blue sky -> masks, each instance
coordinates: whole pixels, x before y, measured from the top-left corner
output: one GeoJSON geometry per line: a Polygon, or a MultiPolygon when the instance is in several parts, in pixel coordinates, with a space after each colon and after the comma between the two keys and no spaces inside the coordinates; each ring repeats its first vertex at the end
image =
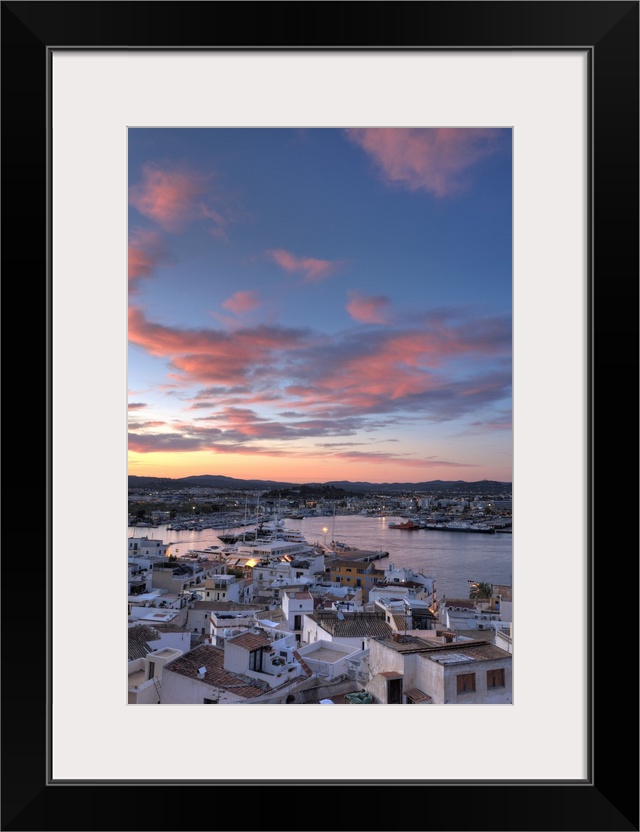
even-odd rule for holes
{"type": "Polygon", "coordinates": [[[129,474],[176,477],[205,474],[302,482],[338,480],[394,481],[511,479],[512,148],[510,130],[440,129],[144,129],[129,130],[129,474]]]}

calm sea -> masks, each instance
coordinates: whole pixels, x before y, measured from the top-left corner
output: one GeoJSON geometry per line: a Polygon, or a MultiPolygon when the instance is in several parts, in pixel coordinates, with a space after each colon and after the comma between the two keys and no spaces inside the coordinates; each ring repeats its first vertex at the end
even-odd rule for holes
{"type": "MultiPolygon", "coordinates": [[[[423,530],[410,531],[389,529],[387,524],[402,521],[398,516],[374,517],[356,516],[308,517],[301,520],[286,519],[286,527],[301,530],[310,543],[334,540],[361,548],[388,552],[389,556],[374,562],[382,569],[390,562],[436,578],[437,595],[441,598],[467,598],[469,591],[468,581],[479,581],[512,586],[512,535],[503,533],[484,534],[423,530]]],[[[171,553],[180,556],[192,549],[221,544],[217,536],[223,531],[212,529],[197,531],[172,531],[161,525],[153,528],[129,527],[128,536],[146,536],[172,544],[171,553]]],[[[242,528],[224,531],[242,532],[242,528]]]]}

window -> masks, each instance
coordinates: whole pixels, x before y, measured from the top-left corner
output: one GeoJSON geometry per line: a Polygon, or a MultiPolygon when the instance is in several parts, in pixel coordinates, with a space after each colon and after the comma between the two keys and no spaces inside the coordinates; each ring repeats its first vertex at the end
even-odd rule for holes
{"type": "Polygon", "coordinates": [[[301,630],[301,615],[295,615],[294,618],[294,630],[301,630]]]}
{"type": "Polygon", "coordinates": [[[472,692],[476,690],[475,677],[475,673],[469,673],[467,674],[461,674],[457,676],[457,693],[472,692]]]}
{"type": "Polygon", "coordinates": [[[218,700],[205,698],[203,700],[203,704],[218,704],[218,700]]]}
{"type": "Polygon", "coordinates": [[[504,668],[499,668],[501,669],[496,669],[487,671],[487,688],[505,687],[505,673],[504,668]]]}
{"type": "Polygon", "coordinates": [[[261,672],[262,670],[262,664],[263,652],[262,648],[255,650],[250,652],[249,669],[254,671],[261,672]]]}

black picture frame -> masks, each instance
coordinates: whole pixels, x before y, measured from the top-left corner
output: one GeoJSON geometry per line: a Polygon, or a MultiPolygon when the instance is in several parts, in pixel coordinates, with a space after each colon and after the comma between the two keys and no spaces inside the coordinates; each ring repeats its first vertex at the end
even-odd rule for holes
{"type": "MultiPolygon", "coordinates": [[[[624,515],[629,502],[629,468],[636,484],[637,455],[628,454],[628,434],[638,437],[638,2],[272,2],[2,2],[3,267],[7,313],[5,379],[11,450],[19,429],[11,416],[14,400],[41,388],[45,402],[27,418],[27,453],[6,463],[6,484],[15,504],[5,521],[10,525],[29,508],[46,516],[42,535],[27,553],[20,545],[3,553],[2,830],[217,829],[231,817],[231,829],[473,830],[612,831],[638,830],[638,702],[637,679],[638,555],[636,524],[624,515]],[[590,63],[590,129],[589,398],[589,607],[589,774],[584,782],[359,781],[356,755],[353,780],[310,782],[296,779],[224,784],[221,796],[197,790],[208,782],[185,783],[179,780],[59,783],[49,780],[50,648],[50,586],[45,577],[49,563],[51,519],[51,294],[50,271],[51,239],[49,146],[50,114],[49,64],[52,49],[178,49],[267,49],[432,49],[587,50],[590,63]],[[32,568],[27,602],[17,591],[16,571],[26,561],[32,568]],[[37,337],[42,350],[32,362],[33,346],[17,349],[13,332],[22,333],[23,346],[37,337]],[[158,785],[168,791],[164,800],[147,805],[158,785]],[[31,382],[24,383],[24,360],[33,368],[31,382]],[[602,442],[595,453],[595,430],[602,442]],[[18,313],[28,308],[28,322],[18,313]]],[[[541,649],[571,649],[570,599],[555,599],[553,636],[541,635],[541,649]]],[[[550,473],[554,486],[546,501],[562,500],[562,465],[550,473]]],[[[464,751],[483,757],[481,726],[464,751]]],[[[259,761],[263,751],[258,744],[251,757],[259,761]]],[[[551,684],[540,696],[558,695],[551,684]]],[[[437,754],[425,738],[425,754],[437,754]]]]}

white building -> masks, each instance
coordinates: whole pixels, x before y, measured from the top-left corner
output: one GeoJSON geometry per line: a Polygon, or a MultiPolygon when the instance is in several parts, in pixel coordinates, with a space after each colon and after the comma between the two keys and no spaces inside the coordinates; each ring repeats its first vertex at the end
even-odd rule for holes
{"type": "Polygon", "coordinates": [[[512,655],[489,641],[468,639],[452,641],[419,638],[415,636],[395,634],[392,638],[371,640],[369,652],[370,681],[364,686],[378,704],[510,704],[512,700],[512,655]]]}
{"type": "Polygon", "coordinates": [[[477,605],[475,601],[467,599],[447,599],[439,608],[439,619],[446,629],[457,632],[474,630],[491,632],[502,628],[501,612],[497,610],[486,609],[481,605],[477,605]]]}
{"type": "Polygon", "coordinates": [[[161,704],[195,704],[282,703],[294,701],[295,692],[313,683],[313,674],[307,667],[303,667],[296,656],[295,639],[291,634],[280,633],[273,639],[261,632],[247,632],[226,640],[224,646],[200,645],[163,668],[161,704]]]}
{"type": "Polygon", "coordinates": [[[436,581],[435,577],[425,575],[420,572],[416,572],[408,568],[399,567],[392,563],[389,563],[384,571],[384,582],[388,584],[414,585],[416,584],[422,586],[427,594],[435,595],[436,589],[436,581]]]}
{"type": "Polygon", "coordinates": [[[373,608],[383,612],[386,621],[395,632],[403,632],[409,630],[428,630],[435,629],[437,620],[430,611],[429,602],[414,597],[409,590],[386,594],[387,587],[377,588],[373,608]]]}
{"type": "Polygon", "coordinates": [[[128,704],[158,704],[161,700],[161,690],[163,670],[165,665],[183,654],[181,650],[170,647],[164,647],[147,654],[144,658],[129,661],[128,668],[128,704]]]}
{"type": "Polygon", "coordinates": [[[254,625],[256,614],[264,610],[264,606],[241,603],[236,601],[222,601],[196,601],[189,609],[187,615],[187,626],[192,632],[205,635],[210,643],[216,644],[218,637],[222,638],[222,630],[232,628],[246,628],[254,625]]]}
{"type": "Polygon", "coordinates": [[[286,626],[289,631],[294,633],[298,642],[302,640],[302,635],[304,616],[313,612],[314,608],[314,601],[313,597],[309,591],[295,591],[287,590],[282,593],[282,608],[287,622],[286,626]]]}
{"type": "Polygon", "coordinates": [[[384,615],[380,612],[345,613],[324,610],[305,615],[303,621],[303,644],[310,644],[318,641],[337,642],[357,650],[367,650],[372,639],[391,636],[392,629],[384,619],[384,615]]]}
{"type": "Polygon", "coordinates": [[[128,553],[129,557],[142,557],[155,559],[167,557],[169,552],[170,544],[165,544],[162,540],[144,537],[132,537],[128,539],[128,553]]]}
{"type": "Polygon", "coordinates": [[[127,566],[127,595],[133,597],[150,592],[152,583],[151,576],[151,561],[147,559],[129,558],[127,566]]]}
{"type": "Polygon", "coordinates": [[[327,681],[332,681],[348,674],[350,667],[349,662],[357,661],[362,651],[338,641],[329,641],[319,640],[311,644],[301,646],[298,651],[299,655],[318,678],[327,681]]]}
{"type": "Polygon", "coordinates": [[[213,577],[204,579],[203,601],[226,601],[240,603],[247,599],[250,589],[250,584],[243,579],[238,579],[235,575],[223,574],[218,574],[213,577]]]}

